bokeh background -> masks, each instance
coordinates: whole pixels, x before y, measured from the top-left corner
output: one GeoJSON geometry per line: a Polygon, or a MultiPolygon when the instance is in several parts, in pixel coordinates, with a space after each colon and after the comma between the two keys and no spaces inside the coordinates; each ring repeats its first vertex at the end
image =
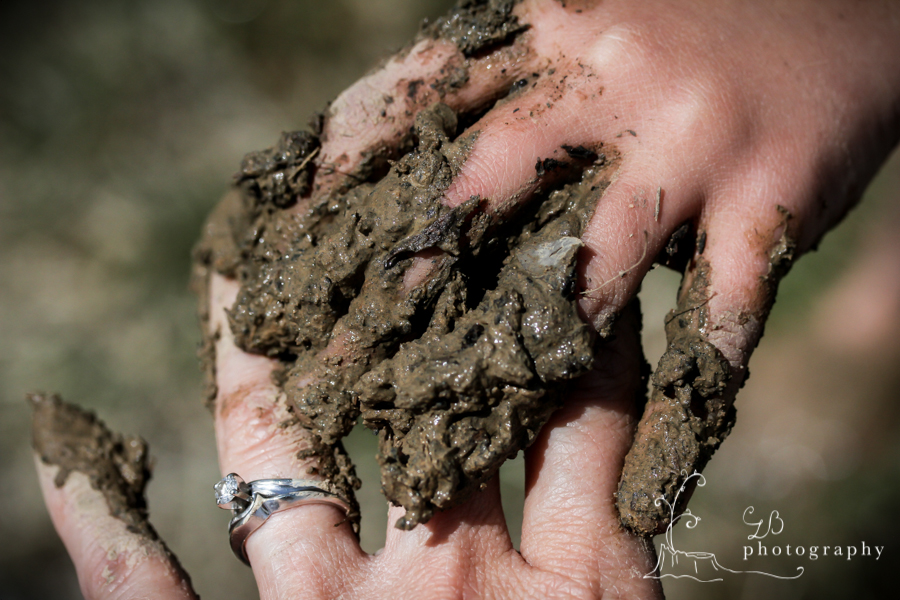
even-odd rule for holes
{"type": "MultiPolygon", "coordinates": [[[[26,392],[45,389],[96,411],[116,430],[143,435],[150,443],[157,467],[148,493],[153,522],[193,576],[197,591],[206,598],[255,598],[251,574],[231,557],[225,534],[227,515],[214,507],[211,486],[218,478],[210,416],[201,404],[195,352],[199,338],[193,299],[187,290],[190,251],[204,217],[226,188],[244,152],[272,145],[282,130],[304,128],[309,115],[413,35],[423,18],[438,16],[451,5],[450,0],[50,0],[43,2],[4,2],[0,11],[0,483],[0,600],[80,598],[73,569],[45,514],[33,471],[26,392]]],[[[784,284],[766,335],[751,363],[752,377],[740,397],[738,425],[706,472],[707,485],[695,494],[691,509],[703,520],[693,529],[674,529],[677,549],[714,552],[721,564],[735,570],[758,569],[789,576],[800,565],[807,571],[795,582],[725,572],[721,583],[666,579],[669,598],[813,598],[886,597],[893,588],[900,549],[895,511],[900,504],[900,368],[900,159],[895,156],[871,187],[862,206],[811,255],[801,260],[784,284]],[[763,540],[769,545],[884,545],[882,558],[742,561],[751,528],[742,523],[743,509],[752,505],[761,519],[777,509],[785,525],[781,535],[763,540]]],[[[372,435],[358,430],[349,444],[364,480],[364,548],[380,548],[387,519],[379,490],[372,435]]],[[[646,315],[645,341],[651,364],[663,351],[662,321],[674,298],[678,275],[658,268],[641,291],[646,315]]],[[[511,528],[517,539],[522,500],[522,462],[517,459],[503,468],[503,492],[511,528]]],[[[687,573],[693,567],[683,560],[671,573],[687,573]]]]}

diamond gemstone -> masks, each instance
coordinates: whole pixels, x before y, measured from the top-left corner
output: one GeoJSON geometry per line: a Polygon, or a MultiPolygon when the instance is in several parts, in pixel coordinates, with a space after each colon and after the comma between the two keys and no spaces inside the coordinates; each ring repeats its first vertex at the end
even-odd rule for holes
{"type": "Polygon", "coordinates": [[[229,474],[214,486],[217,504],[221,505],[231,503],[234,499],[239,490],[239,483],[234,474],[229,474]]]}

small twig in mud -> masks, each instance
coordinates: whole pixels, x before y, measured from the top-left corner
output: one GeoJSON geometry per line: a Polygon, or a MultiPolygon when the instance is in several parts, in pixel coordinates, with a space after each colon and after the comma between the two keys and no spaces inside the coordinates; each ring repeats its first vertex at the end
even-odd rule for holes
{"type": "Polygon", "coordinates": [[[655,222],[659,223],[659,217],[661,205],[661,187],[658,187],[656,192],[655,205],[654,218],[655,222]]]}
{"type": "Polygon", "coordinates": [[[346,171],[336,168],[335,163],[324,163],[320,168],[320,170],[323,175],[330,175],[337,174],[346,177],[357,184],[364,182],[364,178],[351,171],[346,171]]]}
{"type": "Polygon", "coordinates": [[[297,167],[297,172],[302,172],[308,163],[319,153],[320,147],[317,147],[306,157],[303,160],[297,167]]]}
{"type": "Polygon", "coordinates": [[[716,294],[715,292],[701,302],[691,307],[689,307],[681,311],[672,313],[666,318],[665,323],[667,325],[673,320],[678,317],[684,314],[691,312],[700,308],[706,305],[716,294]]]}
{"type": "Polygon", "coordinates": [[[633,265],[626,269],[621,271],[617,274],[600,285],[592,289],[583,291],[582,295],[588,295],[598,291],[605,287],[607,285],[618,279],[622,278],[641,264],[646,257],[649,243],[648,238],[648,233],[645,229],[644,234],[645,241],[643,251],[641,256],[633,265]]]}

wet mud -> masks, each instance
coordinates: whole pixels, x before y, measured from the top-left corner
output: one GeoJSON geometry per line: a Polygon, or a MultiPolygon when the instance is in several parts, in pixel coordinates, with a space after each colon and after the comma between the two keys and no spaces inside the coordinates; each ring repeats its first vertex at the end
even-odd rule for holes
{"type": "Polygon", "coordinates": [[[498,45],[506,43],[516,35],[528,27],[519,23],[512,11],[514,7],[521,0],[461,0],[450,14],[424,29],[423,34],[453,42],[466,58],[477,54],[486,52],[498,45]]]}
{"type": "MultiPolygon", "coordinates": [[[[457,137],[474,115],[457,115],[444,104],[419,105],[424,80],[405,82],[406,106],[417,113],[413,129],[397,137],[396,148],[375,148],[342,186],[326,194],[317,188],[315,160],[328,116],[323,112],[312,132],[284,133],[274,147],[245,157],[231,192],[209,218],[195,252],[194,285],[200,297],[201,322],[208,324],[208,279],[213,271],[237,279],[242,287],[227,319],[239,348],[278,360],[276,383],[284,390],[293,418],[310,432],[312,447],[304,456],[317,458],[319,476],[344,482],[349,498],[357,481],[340,443],[359,420],[378,434],[382,487],[389,500],[407,510],[395,526],[408,530],[462,501],[494,476],[503,462],[528,446],[559,404],[569,383],[593,367],[595,336],[578,316],[576,265],[582,232],[613,168],[602,149],[567,144],[535,164],[535,176],[543,184],[527,204],[504,216],[490,214],[479,197],[451,209],[440,201],[464,163],[478,133],[457,137]]],[[[732,376],[727,360],[704,337],[709,266],[699,256],[683,285],[678,304],[667,320],[668,348],[652,378],[651,393],[635,443],[627,458],[617,498],[623,524],[641,534],[659,533],[668,522],[669,512],[656,498],[672,498],[690,472],[701,469],[730,430],[735,413],[726,391],[732,376]]],[[[463,0],[450,15],[424,28],[419,36],[451,40],[466,59],[508,44],[527,28],[512,15],[516,0],[463,0]]],[[[673,266],[685,266],[705,242],[686,224],[657,260],[673,266]]],[[[209,403],[215,401],[215,333],[207,333],[201,352],[209,403]]],[[[431,86],[442,97],[443,85],[466,85],[465,61],[431,86]]],[[[521,86],[513,82],[507,94],[514,96],[521,86]]]]}
{"type": "Polygon", "coordinates": [[[144,492],[151,475],[148,448],[145,440],[135,436],[125,436],[112,432],[92,413],[62,401],[57,395],[30,394],[28,398],[33,408],[33,445],[44,464],[59,467],[54,483],[58,487],[63,487],[70,473],[77,471],[87,475],[93,488],[103,494],[109,506],[110,514],[126,523],[129,530],[155,541],[159,538],[147,519],[147,506],[144,492]]]}
{"type": "MultiPolygon", "coordinates": [[[[359,419],[379,434],[383,489],[390,500],[408,510],[399,527],[410,528],[429,519],[436,509],[452,507],[496,473],[502,463],[529,444],[560,401],[563,384],[591,368],[593,339],[578,315],[575,267],[583,228],[606,182],[603,156],[587,148],[562,167],[578,164],[553,187],[539,194],[517,218],[498,224],[477,197],[450,209],[440,199],[462,165],[477,134],[457,138],[458,118],[447,106],[438,103],[416,115],[413,148],[378,181],[362,183],[319,199],[302,211],[291,210],[308,187],[309,158],[319,145],[312,134],[285,134],[274,148],[247,156],[237,176],[235,189],[211,215],[196,253],[195,286],[201,293],[201,319],[208,319],[204,283],[212,271],[237,278],[242,287],[227,319],[240,348],[280,360],[277,377],[297,421],[313,434],[313,449],[305,454],[319,458],[321,475],[339,474],[335,450],[359,419]],[[418,278],[408,276],[414,266],[427,274],[418,278]]],[[[208,399],[214,398],[214,339],[207,339],[201,354],[207,365],[208,399]]]]}
{"type": "Polygon", "coordinates": [[[406,530],[430,518],[435,510],[452,507],[492,477],[502,463],[530,444],[561,401],[567,383],[592,368],[594,340],[576,310],[576,264],[582,231],[593,195],[587,183],[566,187],[547,200],[545,218],[559,210],[562,214],[545,222],[540,214],[534,223],[537,231],[524,233],[515,241],[494,286],[473,309],[465,310],[467,296],[480,291],[465,276],[457,278],[444,290],[425,333],[417,340],[402,345],[397,353],[363,376],[356,388],[365,425],[379,432],[382,486],[388,498],[407,509],[397,526],[406,530]]]}
{"type": "Polygon", "coordinates": [[[651,378],[651,391],[633,445],[626,457],[617,494],[617,505],[622,523],[633,531],[646,535],[655,535],[665,530],[673,515],[679,515],[690,495],[686,493],[679,496],[680,506],[672,506],[678,491],[692,473],[701,471],[733,426],[735,411],[726,391],[731,375],[731,365],[704,334],[708,317],[709,264],[699,256],[683,282],[676,307],[666,318],[667,348],[651,378]]]}
{"type": "MultiPolygon", "coordinates": [[[[666,318],[667,348],[651,378],[651,392],[633,444],[626,458],[617,493],[617,506],[622,524],[641,535],[655,535],[663,532],[684,509],[693,491],[690,485],[678,493],[693,473],[701,472],[713,454],[732,429],[736,416],[734,398],[749,374],[745,366],[731,364],[707,338],[710,324],[708,312],[710,265],[702,256],[705,244],[705,232],[696,235],[697,241],[679,249],[693,233],[685,226],[676,231],[667,247],[657,260],[663,264],[680,265],[689,253],[696,253],[687,265],[677,305],[666,318]]],[[[779,220],[769,238],[774,240],[768,252],[769,270],[761,280],[757,302],[750,312],[730,316],[751,335],[753,346],[761,339],[765,320],[774,303],[779,283],[791,268],[796,254],[796,244],[789,232],[790,212],[778,205],[779,220]]]]}
{"type": "Polygon", "coordinates": [[[137,536],[127,540],[120,540],[118,546],[108,549],[108,553],[135,551],[139,557],[154,554],[166,560],[170,568],[174,570],[186,589],[190,590],[190,578],[181,566],[177,558],[160,538],[148,519],[148,508],[145,493],[151,474],[150,459],[148,445],[142,438],[113,432],[93,413],[63,401],[59,396],[47,394],[29,394],[28,399],[33,409],[32,433],[34,450],[44,464],[57,467],[54,483],[58,488],[62,488],[73,473],[80,473],[86,476],[91,487],[102,495],[109,509],[109,515],[123,522],[129,532],[137,536]]]}

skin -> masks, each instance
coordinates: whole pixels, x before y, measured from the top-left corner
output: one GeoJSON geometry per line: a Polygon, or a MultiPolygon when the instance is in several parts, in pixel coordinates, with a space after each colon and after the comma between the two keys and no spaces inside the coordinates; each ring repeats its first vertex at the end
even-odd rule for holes
{"type": "MultiPolygon", "coordinates": [[[[598,370],[588,376],[526,454],[527,481],[521,552],[514,551],[505,527],[496,480],[470,501],[407,533],[389,528],[385,548],[375,555],[365,554],[335,508],[315,505],[277,514],[248,540],[247,549],[263,599],[348,597],[661,598],[659,582],[641,577],[655,565],[650,543],[621,529],[612,496],[638,419],[632,402],[641,380],[637,317],[624,309],[673,231],[688,220],[707,235],[703,257],[710,263],[709,325],[704,333],[732,364],[734,389],[744,378],[746,363],[761,334],[771,295],[762,281],[769,269],[769,253],[786,230],[802,254],[848,211],[900,136],[900,2],[809,0],[754,2],[707,1],[559,2],[528,0],[515,7],[520,20],[532,26],[515,43],[468,62],[469,83],[442,98],[456,110],[486,107],[523,76],[538,73],[533,85],[491,109],[471,128],[481,132],[461,173],[446,193],[445,202],[454,206],[477,194],[499,218],[513,211],[538,184],[534,165],[539,158],[560,157],[561,144],[614,147],[620,157],[618,169],[585,234],[586,249],[581,264],[584,318],[602,333],[619,313],[613,341],[602,347],[598,370]],[[786,226],[779,205],[793,215],[786,226]]],[[[266,358],[245,354],[233,345],[224,314],[238,290],[235,283],[215,275],[211,282],[211,327],[218,330],[216,426],[221,469],[251,479],[302,475],[308,466],[295,456],[308,439],[302,428],[278,428],[287,409],[269,377],[273,364],[266,358]]],[[[432,82],[442,66],[460,65],[466,60],[447,42],[426,40],[351,87],[332,104],[326,123],[313,194],[326,194],[352,172],[367,149],[395,144],[411,124],[406,109],[426,106],[439,97],[427,84],[406,99],[407,82],[419,78],[432,82]],[[403,99],[385,106],[385,94],[403,99]]],[[[115,527],[103,527],[102,540],[89,525],[111,517],[82,511],[76,497],[91,492],[80,487],[53,488],[42,469],[49,511],[76,565],[86,598],[187,597],[162,558],[133,562],[110,587],[99,576],[116,543],[115,527]]],[[[328,352],[349,352],[350,335],[328,352]]],[[[424,266],[409,277],[428,277],[424,266]]],[[[402,515],[391,507],[390,523],[402,515]]]]}

